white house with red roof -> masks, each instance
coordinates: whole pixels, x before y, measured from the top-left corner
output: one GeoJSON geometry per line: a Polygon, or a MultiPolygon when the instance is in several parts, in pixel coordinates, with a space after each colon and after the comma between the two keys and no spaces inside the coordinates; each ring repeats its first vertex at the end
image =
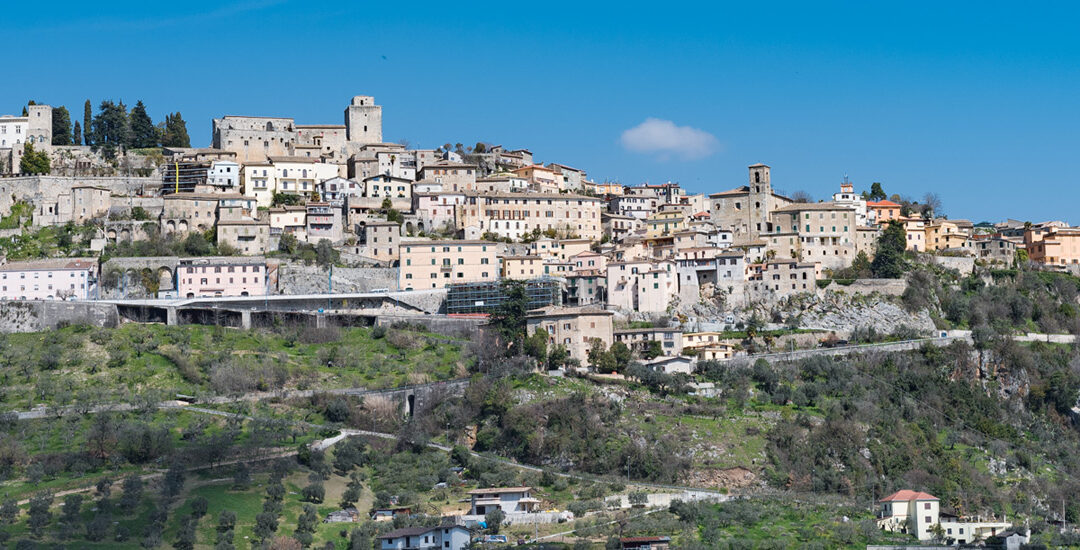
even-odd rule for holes
{"type": "Polygon", "coordinates": [[[945,541],[963,544],[989,538],[1003,532],[1012,525],[1006,521],[986,520],[980,517],[960,517],[950,514],[941,513],[938,498],[928,493],[909,490],[901,490],[879,500],[879,511],[878,526],[883,530],[914,535],[921,541],[935,539],[935,526],[941,525],[940,533],[945,541]]]}

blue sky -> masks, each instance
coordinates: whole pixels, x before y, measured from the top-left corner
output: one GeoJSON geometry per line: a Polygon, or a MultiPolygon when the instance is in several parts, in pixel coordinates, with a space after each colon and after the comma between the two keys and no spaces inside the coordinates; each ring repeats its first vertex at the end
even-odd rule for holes
{"type": "Polygon", "coordinates": [[[14,50],[5,65],[6,83],[0,87],[0,112],[17,113],[28,98],[68,107],[79,120],[84,99],[144,100],[156,122],[168,111],[182,111],[195,146],[209,144],[211,118],[227,114],[295,117],[298,123],[342,123],[344,108],[352,94],[374,95],[384,107],[384,139],[431,147],[447,142],[490,142],[531,149],[543,162],[554,161],[586,169],[592,179],[627,183],[677,181],[692,191],[713,192],[744,184],[749,163],[771,164],[774,188],[828,197],[846,173],[860,190],[879,180],[886,190],[918,198],[929,190],[940,195],[949,216],[994,221],[1006,218],[1074,220],[1074,205],[1080,204],[1078,115],[1080,111],[1079,8],[1064,3],[772,2],[704,5],[547,3],[304,2],[293,0],[225,0],[221,2],[50,2],[47,11],[31,1],[5,6],[5,33],[14,50]],[[671,154],[663,146],[688,143],[694,155],[671,154]],[[651,121],[623,139],[625,131],[651,121]]]}

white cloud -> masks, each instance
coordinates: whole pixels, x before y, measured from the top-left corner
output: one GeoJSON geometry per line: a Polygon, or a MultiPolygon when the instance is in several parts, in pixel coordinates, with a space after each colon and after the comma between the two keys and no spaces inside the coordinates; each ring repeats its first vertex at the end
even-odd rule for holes
{"type": "Polygon", "coordinates": [[[647,118],[644,122],[623,132],[620,141],[623,147],[634,152],[656,154],[663,160],[675,156],[687,160],[704,158],[716,152],[720,145],[716,137],[705,131],[688,126],[677,126],[673,121],[654,118],[647,118]]]}

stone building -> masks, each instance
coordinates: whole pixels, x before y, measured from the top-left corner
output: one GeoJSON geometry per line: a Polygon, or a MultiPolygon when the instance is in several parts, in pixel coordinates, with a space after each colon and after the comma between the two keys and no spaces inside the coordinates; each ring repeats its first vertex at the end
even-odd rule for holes
{"type": "Polygon", "coordinates": [[[106,216],[111,205],[110,192],[107,188],[89,185],[76,185],[67,191],[51,197],[42,197],[36,204],[33,216],[33,225],[37,226],[56,225],[61,225],[71,222],[80,224],[88,220],[106,216]]]}
{"type": "Polygon", "coordinates": [[[771,215],[771,232],[760,236],[766,240],[767,248],[774,258],[796,260],[821,263],[824,268],[837,269],[849,266],[855,257],[857,244],[856,227],[856,210],[848,205],[829,202],[816,203],[796,203],[774,210],[771,215]]]}
{"type": "Polygon", "coordinates": [[[217,225],[217,241],[219,246],[226,244],[231,246],[244,255],[264,255],[270,250],[270,227],[268,222],[264,222],[252,220],[222,220],[217,225]]]}
{"type": "Polygon", "coordinates": [[[346,140],[353,144],[363,144],[382,143],[382,107],[375,104],[375,99],[371,96],[358,95],[353,97],[350,104],[346,108],[344,114],[345,118],[346,140]]]}
{"type": "Polygon", "coordinates": [[[771,232],[770,223],[770,213],[793,203],[791,199],[773,192],[771,186],[770,166],[762,164],[754,164],[749,167],[749,184],[734,189],[709,195],[710,211],[713,223],[719,228],[730,230],[736,240],[755,240],[760,236],[771,232]]]}
{"type": "Polygon", "coordinates": [[[368,221],[360,223],[356,230],[358,237],[358,241],[355,251],[357,255],[374,260],[384,262],[392,262],[400,259],[399,251],[401,236],[401,226],[395,222],[368,221]]]}
{"type": "Polygon", "coordinates": [[[676,274],[674,263],[667,261],[631,260],[627,261],[608,263],[606,276],[607,304],[628,311],[634,311],[646,313],[664,313],[678,292],[676,274]]]}
{"type": "Polygon", "coordinates": [[[166,234],[175,232],[182,234],[192,231],[202,232],[214,227],[217,221],[219,202],[223,195],[195,193],[178,193],[164,197],[164,208],[159,221],[162,233],[166,234]]]}
{"type": "Polygon", "coordinates": [[[242,163],[267,161],[272,156],[282,157],[291,155],[293,145],[297,144],[297,135],[293,118],[275,117],[228,116],[213,120],[212,129],[212,148],[236,152],[238,161],[242,163]]]}

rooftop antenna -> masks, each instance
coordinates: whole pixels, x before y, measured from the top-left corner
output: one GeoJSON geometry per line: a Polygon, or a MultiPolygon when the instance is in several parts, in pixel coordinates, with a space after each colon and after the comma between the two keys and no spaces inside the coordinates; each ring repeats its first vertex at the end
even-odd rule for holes
{"type": "Polygon", "coordinates": [[[843,175],[843,179],[842,183],[845,184],[849,184],[850,182],[847,172],[843,175]]]}

